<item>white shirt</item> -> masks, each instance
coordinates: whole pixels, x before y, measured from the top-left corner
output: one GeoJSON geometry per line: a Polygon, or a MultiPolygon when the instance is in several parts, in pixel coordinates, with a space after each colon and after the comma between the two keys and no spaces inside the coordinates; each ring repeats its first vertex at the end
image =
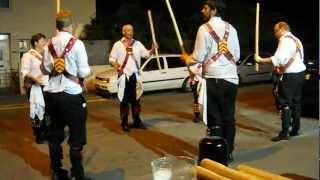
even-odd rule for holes
{"type": "MultiPolygon", "coordinates": [[[[88,64],[88,57],[86,52],[85,47],[82,41],[77,39],[74,45],[70,51],[65,56],[65,70],[69,73],[73,75],[78,77],[83,78],[90,74],[90,68],[88,64]]],[[[53,92],[51,93],[61,92],[65,92],[69,94],[78,94],[82,93],[83,89],[82,89],[81,85],[71,80],[63,75],[59,75],[51,78],[50,77],[48,86],[44,86],[44,91],[53,92]]],[[[74,37],[68,32],[58,32],[56,36],[52,38],[51,41],[58,56],[60,56],[71,37],[74,37]]],[[[50,52],[46,46],[44,53],[44,68],[50,73],[53,69],[54,60],[50,52]]]]}
{"type": "Polygon", "coordinates": [[[41,85],[46,85],[48,81],[48,76],[43,74],[40,68],[40,66],[42,62],[42,55],[35,50],[34,49],[30,49],[29,51],[23,54],[21,61],[21,73],[23,80],[28,73],[29,73],[35,78],[42,75],[43,77],[41,80],[41,85]]]}
{"type": "Polygon", "coordinates": [[[294,59],[291,65],[286,69],[284,73],[296,73],[304,71],[306,67],[303,61],[304,57],[304,53],[302,44],[300,40],[294,36],[291,32],[287,32],[282,36],[280,37],[278,47],[275,53],[271,58],[272,62],[274,66],[283,66],[288,63],[289,59],[293,57],[294,57],[294,59]],[[296,53],[296,47],[297,49],[296,43],[293,39],[284,36],[291,36],[296,39],[299,44],[300,48],[300,52],[296,53]],[[301,57],[300,55],[301,52],[301,57]]]}
{"type": "MultiPolygon", "coordinates": [[[[142,57],[146,58],[150,56],[150,51],[146,49],[144,45],[140,42],[136,40],[132,46],[133,55],[130,55],[128,59],[124,69],[123,70],[124,74],[130,76],[134,73],[136,73],[140,70],[137,69],[136,62],[137,62],[139,68],[141,64],[141,57],[142,57]]],[[[120,66],[124,63],[126,55],[126,46],[121,42],[125,39],[123,37],[122,39],[116,42],[113,46],[109,56],[109,62],[113,63],[117,62],[120,66]]]]}
{"type": "MultiPolygon", "coordinates": [[[[209,59],[218,52],[217,44],[216,42],[209,33],[208,27],[204,24],[199,27],[196,38],[194,50],[192,56],[195,60],[201,63],[209,59]]],[[[237,69],[236,65],[225,57],[224,55],[220,55],[218,59],[214,62],[210,64],[206,67],[205,74],[205,78],[219,78],[224,79],[235,84],[238,84],[239,80],[238,81],[237,69]]],[[[240,57],[240,49],[239,42],[236,30],[230,24],[229,36],[227,41],[228,49],[233,56],[235,61],[238,61],[240,57]]],[[[219,17],[212,17],[208,22],[220,38],[221,40],[225,33],[225,22],[219,17]]]]}

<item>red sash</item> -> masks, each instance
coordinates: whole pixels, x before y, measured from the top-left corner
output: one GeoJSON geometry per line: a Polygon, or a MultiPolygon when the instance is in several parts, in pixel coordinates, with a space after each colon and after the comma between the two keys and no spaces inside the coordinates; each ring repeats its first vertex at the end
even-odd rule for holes
{"type": "Polygon", "coordinates": [[[119,75],[120,77],[123,73],[123,71],[128,61],[129,57],[130,56],[131,56],[135,63],[138,70],[139,70],[138,62],[137,61],[134,57],[133,52],[133,47],[132,47],[135,42],[134,38],[130,43],[129,45],[125,42],[122,41],[123,44],[126,48],[126,55],[124,60],[119,70],[118,69],[119,75]]]}
{"type": "MultiPolygon", "coordinates": [[[[50,42],[48,46],[48,48],[52,56],[55,60],[55,61],[62,58],[63,59],[64,59],[66,54],[72,49],[77,39],[73,37],[71,37],[64,49],[62,54],[59,57],[57,54],[54,48],[52,43],[50,42]]],[[[64,76],[76,83],[82,85],[80,86],[84,86],[83,82],[83,78],[79,78],[79,77],[73,75],[66,71],[65,67],[62,73],[64,76]]],[[[53,72],[52,71],[51,75],[57,75],[57,73],[53,72]]]]}
{"type": "Polygon", "coordinates": [[[295,42],[296,46],[296,51],[295,53],[288,61],[284,66],[279,66],[275,67],[275,73],[280,74],[284,73],[287,68],[292,64],[295,59],[294,57],[299,53],[301,59],[302,57],[302,53],[300,48],[299,41],[297,39],[290,35],[287,35],[284,37],[292,39],[295,42]]]}

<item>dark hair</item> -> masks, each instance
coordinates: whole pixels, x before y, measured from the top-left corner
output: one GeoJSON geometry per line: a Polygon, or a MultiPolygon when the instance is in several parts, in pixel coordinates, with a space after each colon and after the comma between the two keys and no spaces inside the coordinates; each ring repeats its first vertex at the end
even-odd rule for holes
{"type": "Polygon", "coordinates": [[[221,15],[221,13],[226,7],[225,2],[224,4],[223,0],[205,0],[203,4],[204,5],[208,5],[212,10],[216,9],[217,10],[217,14],[215,15],[221,15]]]}
{"type": "Polygon", "coordinates": [[[34,34],[31,38],[30,42],[32,47],[35,48],[35,42],[39,41],[41,38],[46,38],[46,36],[45,35],[41,33],[36,33],[38,34],[34,34]]]}
{"type": "Polygon", "coordinates": [[[62,29],[71,25],[72,23],[73,25],[73,20],[71,11],[67,10],[62,10],[64,11],[60,11],[56,16],[56,27],[58,30],[62,30],[62,29]]]}

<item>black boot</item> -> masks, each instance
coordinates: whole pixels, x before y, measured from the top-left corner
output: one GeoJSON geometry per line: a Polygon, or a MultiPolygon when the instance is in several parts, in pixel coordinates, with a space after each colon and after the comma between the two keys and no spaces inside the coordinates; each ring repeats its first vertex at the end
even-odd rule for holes
{"type": "Polygon", "coordinates": [[[52,178],[52,180],[70,180],[69,176],[68,175],[68,171],[64,169],[60,168],[58,169],[53,171],[52,178]]]}
{"type": "Polygon", "coordinates": [[[272,138],[271,140],[274,142],[276,142],[282,140],[289,140],[288,131],[281,131],[278,136],[272,138]]]}
{"type": "Polygon", "coordinates": [[[143,124],[141,118],[140,120],[140,116],[139,113],[135,112],[133,115],[134,122],[133,125],[134,128],[143,129],[147,129],[147,127],[143,124]]]}
{"type": "Polygon", "coordinates": [[[91,180],[90,178],[86,177],[84,173],[84,169],[82,163],[82,154],[81,156],[82,147],[78,147],[76,146],[74,147],[70,147],[70,158],[72,166],[71,171],[71,179],[74,180],[91,180]]]}
{"type": "Polygon", "coordinates": [[[299,134],[298,130],[297,130],[293,128],[289,133],[290,136],[298,136],[299,134]]]}
{"type": "Polygon", "coordinates": [[[128,116],[129,110],[127,105],[122,105],[121,103],[120,107],[120,111],[121,125],[123,131],[126,132],[130,132],[130,129],[128,125],[128,116]]]}
{"type": "Polygon", "coordinates": [[[145,125],[143,123],[140,117],[141,107],[139,101],[137,100],[132,103],[131,109],[133,120],[133,126],[134,128],[143,129],[147,129],[145,125]]]}
{"type": "Polygon", "coordinates": [[[122,130],[126,132],[130,132],[130,129],[128,125],[128,113],[121,113],[121,124],[122,130]]]}
{"type": "Polygon", "coordinates": [[[51,168],[53,171],[52,176],[52,180],[69,180],[68,173],[68,171],[64,169],[60,168],[62,167],[62,163],[61,161],[63,158],[62,148],[60,144],[56,142],[56,143],[51,142],[50,144],[49,142],[49,153],[51,164],[51,168]]]}

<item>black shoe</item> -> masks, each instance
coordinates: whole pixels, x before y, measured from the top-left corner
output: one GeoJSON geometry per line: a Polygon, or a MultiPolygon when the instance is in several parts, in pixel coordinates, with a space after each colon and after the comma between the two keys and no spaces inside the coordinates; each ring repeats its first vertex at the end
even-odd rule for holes
{"type": "Polygon", "coordinates": [[[128,125],[126,124],[121,124],[122,130],[125,132],[130,132],[130,129],[128,125]]]}
{"type": "Polygon", "coordinates": [[[68,175],[68,171],[64,169],[60,169],[58,170],[53,172],[52,176],[52,180],[70,180],[69,176],[68,175]]]}
{"type": "Polygon", "coordinates": [[[289,135],[292,136],[298,136],[299,135],[298,131],[294,131],[294,130],[290,132],[289,135]]]}
{"type": "Polygon", "coordinates": [[[287,133],[280,132],[278,136],[272,138],[271,141],[276,142],[282,140],[289,140],[289,135],[288,137],[287,133]]]}
{"type": "Polygon", "coordinates": [[[147,129],[147,127],[141,122],[143,121],[138,121],[140,122],[134,122],[133,125],[134,128],[143,129],[147,129]]]}

